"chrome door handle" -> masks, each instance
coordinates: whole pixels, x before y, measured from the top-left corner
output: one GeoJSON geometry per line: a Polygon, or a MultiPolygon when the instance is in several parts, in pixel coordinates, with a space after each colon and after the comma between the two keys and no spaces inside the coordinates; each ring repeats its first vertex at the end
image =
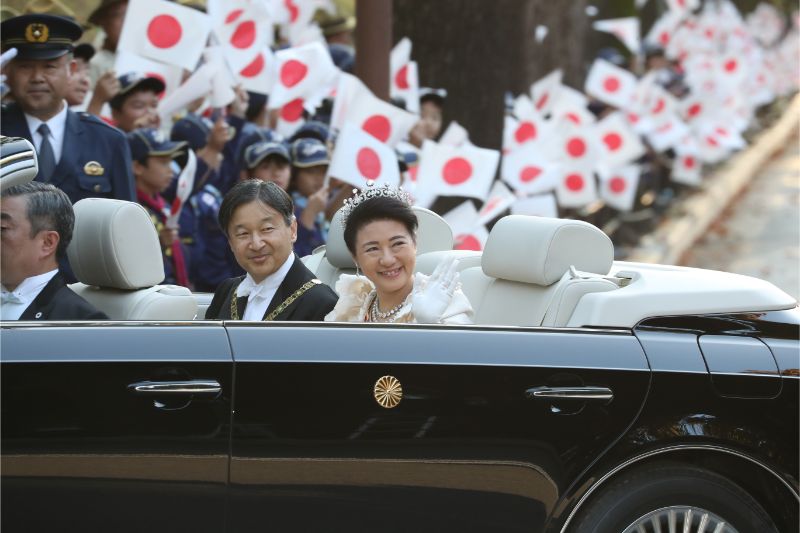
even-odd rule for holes
{"type": "Polygon", "coordinates": [[[580,400],[585,401],[590,400],[611,401],[614,397],[613,392],[610,388],[604,387],[587,386],[585,387],[536,387],[528,389],[525,394],[527,398],[536,399],[567,400],[580,400]]]}
{"type": "Polygon", "coordinates": [[[160,396],[177,395],[192,395],[196,397],[215,397],[219,395],[221,391],[221,385],[215,380],[190,380],[186,381],[143,381],[130,384],[127,387],[130,392],[141,395],[156,395],[160,396]]]}

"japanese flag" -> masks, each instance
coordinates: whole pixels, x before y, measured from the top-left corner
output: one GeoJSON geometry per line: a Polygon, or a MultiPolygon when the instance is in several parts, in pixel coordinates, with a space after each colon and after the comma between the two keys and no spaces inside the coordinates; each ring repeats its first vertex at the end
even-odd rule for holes
{"type": "Polygon", "coordinates": [[[348,105],[344,119],[359,125],[363,130],[382,142],[393,147],[407,135],[419,119],[418,116],[403,110],[374,96],[370,90],[360,92],[348,105]]]}
{"type": "Polygon", "coordinates": [[[501,171],[501,178],[519,193],[530,195],[553,190],[558,182],[558,165],[544,157],[543,152],[529,147],[520,147],[505,155],[502,160],[501,171]]]}
{"type": "Polygon", "coordinates": [[[457,147],[469,142],[469,138],[467,130],[456,121],[452,121],[442,135],[438,144],[444,145],[448,145],[457,147]]]}
{"type": "Polygon", "coordinates": [[[442,145],[426,140],[423,144],[420,167],[418,174],[418,189],[428,194],[442,196],[465,196],[485,200],[497,169],[500,155],[498,151],[467,145],[456,147],[442,145]]]}
{"type": "Polygon", "coordinates": [[[526,116],[522,116],[518,119],[509,116],[505,117],[504,130],[504,141],[503,146],[504,152],[512,150],[522,145],[526,145],[535,144],[548,136],[547,132],[548,124],[544,119],[534,113],[526,116]]]}
{"type": "Polygon", "coordinates": [[[492,220],[498,216],[515,202],[516,196],[500,181],[495,181],[490,191],[488,198],[478,213],[478,224],[485,224],[492,220]]]}
{"type": "Polygon", "coordinates": [[[599,152],[598,142],[595,130],[591,127],[584,127],[576,126],[568,121],[562,121],[553,130],[552,134],[543,148],[544,153],[556,160],[563,161],[573,165],[594,165],[599,152]]]}
{"type": "Polygon", "coordinates": [[[675,182],[696,187],[700,185],[702,179],[701,175],[702,165],[695,151],[685,151],[687,152],[676,151],[676,156],[674,160],[671,176],[671,180],[675,182]]]}
{"type": "Polygon", "coordinates": [[[634,54],[640,54],[640,23],[638,17],[626,17],[624,18],[601,20],[593,22],[593,28],[598,31],[609,33],[617,37],[634,54]]]}
{"type": "Polygon", "coordinates": [[[251,62],[236,72],[238,81],[245,90],[261,94],[270,94],[277,77],[276,67],[277,63],[274,55],[270,48],[266,47],[255,55],[251,62]]]}
{"type": "Polygon", "coordinates": [[[680,17],[671,12],[667,12],[659,18],[651,28],[645,38],[645,42],[665,48],[670,44],[673,34],[681,22],[680,17]]]}
{"type": "Polygon", "coordinates": [[[271,46],[273,41],[272,22],[267,6],[261,2],[251,2],[247,0],[208,0],[208,12],[213,24],[213,30],[222,48],[226,60],[234,71],[238,72],[251,64],[258,54],[265,48],[271,46]]]}
{"type": "Polygon", "coordinates": [[[691,123],[696,120],[708,114],[714,107],[713,103],[702,98],[691,94],[680,101],[679,100],[678,107],[680,115],[687,123],[691,123]]]}
{"type": "Polygon", "coordinates": [[[411,55],[412,43],[406,36],[398,42],[391,52],[390,57],[390,96],[393,98],[400,98],[405,101],[407,110],[413,113],[419,113],[419,91],[418,70],[416,62],[411,61],[411,55]]]}
{"type": "Polygon", "coordinates": [[[669,114],[655,124],[653,128],[646,136],[649,143],[654,150],[658,152],[662,152],[678,146],[683,138],[689,133],[689,129],[683,121],[673,114],[669,114]]]}
{"type": "Polygon", "coordinates": [[[670,12],[674,13],[679,16],[684,17],[699,6],[700,2],[699,0],[667,0],[667,2],[670,12]]]}
{"type": "Polygon", "coordinates": [[[190,71],[194,70],[207,43],[211,28],[211,20],[207,14],[166,0],[131,0],[128,6],[117,50],[125,50],[155,60],[184,68],[190,71]]]}
{"type": "Polygon", "coordinates": [[[290,137],[305,121],[303,114],[305,102],[303,98],[298,98],[286,103],[280,109],[276,126],[276,131],[284,137],[290,137]]]}
{"type": "Polygon", "coordinates": [[[212,78],[216,75],[219,64],[205,64],[196,71],[182,84],[170,94],[161,100],[158,105],[158,113],[162,119],[166,119],[176,112],[182,109],[197,99],[205,97],[211,93],[212,89],[212,78]]]}
{"type": "Polygon", "coordinates": [[[597,174],[600,179],[600,195],[606,204],[620,211],[631,211],[634,205],[639,182],[640,168],[638,165],[627,165],[608,171],[602,171],[597,174]]]}
{"type": "Polygon", "coordinates": [[[561,69],[556,69],[533,84],[530,89],[531,99],[536,110],[543,115],[548,114],[551,110],[553,105],[558,98],[560,91],[562,87],[561,83],[563,72],[561,69]]]}
{"type": "Polygon", "coordinates": [[[166,226],[170,228],[177,228],[181,210],[191,195],[194,187],[196,168],[196,157],[193,150],[187,148],[187,162],[184,168],[179,175],[178,178],[175,197],[170,207],[166,222],[166,226]]]}
{"type": "Polygon", "coordinates": [[[580,208],[598,199],[595,179],[590,166],[566,165],[560,169],[558,183],[556,190],[556,196],[559,205],[566,208],[580,208]]]}
{"type": "Polygon", "coordinates": [[[511,207],[512,214],[557,218],[558,216],[558,209],[555,196],[551,192],[546,194],[536,195],[518,199],[511,207]]]}
{"type": "Polygon", "coordinates": [[[352,74],[342,72],[339,77],[336,89],[336,93],[332,110],[330,126],[335,130],[340,130],[343,126],[351,104],[357,99],[369,96],[373,96],[371,92],[361,80],[352,74]]]}
{"type": "Polygon", "coordinates": [[[459,250],[465,250],[482,251],[488,238],[488,232],[484,226],[478,222],[478,213],[475,207],[471,201],[466,201],[442,216],[452,229],[454,237],[454,249],[459,250]]]}
{"type": "Polygon", "coordinates": [[[369,180],[375,181],[377,186],[387,184],[396,188],[400,182],[399,164],[395,152],[386,145],[365,132],[355,124],[346,122],[338,136],[336,145],[328,171],[328,175],[360,188],[364,188],[369,180]]]}
{"type": "Polygon", "coordinates": [[[147,77],[153,77],[162,81],[165,86],[165,90],[158,98],[163,98],[173,92],[181,85],[182,75],[182,71],[180,67],[152,60],[124,50],[118,50],[115,61],[115,69],[117,73],[135,72],[140,73],[147,77]]]}
{"type": "Polygon", "coordinates": [[[280,108],[285,104],[297,98],[306,98],[318,91],[320,87],[330,84],[338,74],[339,70],[334,64],[325,46],[318,42],[314,42],[301,46],[280,50],[275,53],[277,77],[267,105],[272,109],[280,108]]]}
{"type": "Polygon", "coordinates": [[[601,162],[609,168],[617,167],[637,159],[645,154],[645,148],[639,137],[628,124],[622,113],[616,112],[608,115],[595,125],[596,136],[600,141],[601,162]]]}
{"type": "Polygon", "coordinates": [[[553,119],[565,119],[576,125],[581,126],[590,124],[595,122],[595,117],[588,109],[589,100],[581,92],[566,86],[561,86],[558,92],[558,96],[551,109],[551,114],[553,119]]]}
{"type": "Polygon", "coordinates": [[[631,100],[637,86],[637,79],[632,73],[603,59],[596,59],[593,64],[588,74],[585,85],[586,93],[606,103],[619,109],[627,109],[631,104],[631,100]]]}
{"type": "Polygon", "coordinates": [[[530,97],[525,94],[521,94],[514,99],[512,112],[514,117],[528,116],[534,114],[541,114],[536,109],[530,97]]]}

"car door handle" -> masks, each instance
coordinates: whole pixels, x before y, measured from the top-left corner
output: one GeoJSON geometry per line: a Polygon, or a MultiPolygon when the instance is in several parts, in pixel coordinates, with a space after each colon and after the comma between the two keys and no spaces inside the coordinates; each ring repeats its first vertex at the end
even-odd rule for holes
{"type": "Polygon", "coordinates": [[[610,388],[604,387],[589,386],[583,387],[547,387],[543,386],[528,389],[525,394],[527,398],[536,399],[565,400],[579,400],[586,401],[590,400],[611,401],[614,397],[613,392],[610,388]]]}
{"type": "Polygon", "coordinates": [[[215,397],[219,395],[221,391],[221,385],[215,380],[188,380],[186,381],[143,381],[129,384],[128,389],[131,393],[142,395],[164,396],[175,395],[192,395],[196,397],[215,397]]]}

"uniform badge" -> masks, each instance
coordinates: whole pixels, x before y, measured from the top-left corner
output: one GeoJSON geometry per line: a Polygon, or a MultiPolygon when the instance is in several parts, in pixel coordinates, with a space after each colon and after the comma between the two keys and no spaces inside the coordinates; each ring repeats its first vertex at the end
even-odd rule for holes
{"type": "Polygon", "coordinates": [[[85,174],[92,176],[99,176],[103,175],[105,171],[104,167],[100,165],[97,161],[89,161],[84,165],[83,169],[85,174]]]}
{"type": "Polygon", "coordinates": [[[48,26],[42,23],[30,23],[25,30],[25,37],[27,42],[34,43],[46,43],[49,38],[49,30],[48,26]]]}
{"type": "Polygon", "coordinates": [[[42,312],[38,312],[36,313],[34,318],[37,319],[41,318],[43,314],[42,312]]]}

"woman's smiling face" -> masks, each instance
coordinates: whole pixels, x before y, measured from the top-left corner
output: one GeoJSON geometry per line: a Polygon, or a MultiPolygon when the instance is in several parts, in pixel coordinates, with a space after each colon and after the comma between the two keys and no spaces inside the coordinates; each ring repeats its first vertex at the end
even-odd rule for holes
{"type": "Polygon", "coordinates": [[[357,231],[355,242],[355,259],[364,275],[375,285],[379,296],[385,299],[391,295],[403,298],[413,289],[413,279],[416,256],[416,245],[413,237],[401,222],[394,220],[377,220],[366,224],[357,231]]]}

